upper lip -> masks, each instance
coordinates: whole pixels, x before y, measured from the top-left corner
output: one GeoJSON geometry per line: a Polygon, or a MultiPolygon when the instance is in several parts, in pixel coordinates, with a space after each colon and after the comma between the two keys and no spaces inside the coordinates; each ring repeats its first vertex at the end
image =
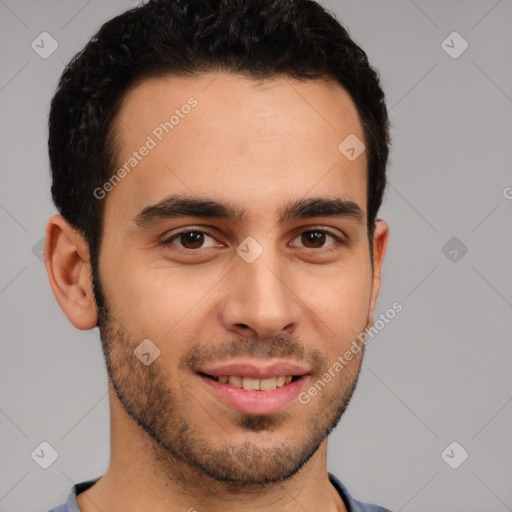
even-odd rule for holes
{"type": "Polygon", "coordinates": [[[278,362],[265,366],[258,366],[253,363],[248,362],[246,363],[233,363],[225,364],[213,367],[202,367],[197,369],[198,372],[213,376],[238,376],[249,377],[257,379],[262,379],[280,376],[300,376],[308,374],[309,370],[296,364],[283,362],[278,362]]]}

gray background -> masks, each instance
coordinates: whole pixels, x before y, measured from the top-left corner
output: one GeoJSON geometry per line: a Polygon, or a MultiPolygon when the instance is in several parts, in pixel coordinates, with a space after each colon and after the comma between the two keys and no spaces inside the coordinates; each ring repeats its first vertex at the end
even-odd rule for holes
{"type": "MultiPolygon", "coordinates": [[[[381,73],[391,115],[393,142],[389,175],[390,184],[380,216],[391,224],[391,241],[385,266],[379,313],[400,300],[404,310],[370,342],[357,390],[350,406],[329,442],[329,470],[340,478],[356,498],[385,505],[395,511],[512,511],[512,378],[511,374],[512,232],[510,228],[512,187],[512,1],[333,0],[323,2],[344,22],[381,73]],[[440,454],[454,440],[470,454],[458,469],[451,469],[440,454]],[[455,30],[470,44],[459,58],[451,58],[440,44],[455,30]],[[441,250],[453,236],[459,241],[441,250]],[[469,251],[462,256],[463,243],[469,251]]],[[[49,104],[64,64],[81,48],[104,21],[137,3],[125,1],[28,1],[0,0],[0,145],[1,155],[0,224],[1,232],[0,301],[1,348],[0,367],[0,511],[43,511],[64,501],[73,483],[99,476],[107,469],[109,453],[109,417],[106,378],[97,329],[84,333],[70,326],[52,295],[38,250],[48,216],[54,213],[50,193],[46,127],[49,104]],[[58,458],[46,471],[35,463],[30,454],[44,440],[58,451],[58,458]],[[51,56],[43,60],[30,46],[42,31],[48,31],[60,46],[51,56]]],[[[454,52],[460,49],[460,40],[448,41],[454,52]]],[[[449,455],[455,463],[461,454],[459,447],[449,455]]]]}

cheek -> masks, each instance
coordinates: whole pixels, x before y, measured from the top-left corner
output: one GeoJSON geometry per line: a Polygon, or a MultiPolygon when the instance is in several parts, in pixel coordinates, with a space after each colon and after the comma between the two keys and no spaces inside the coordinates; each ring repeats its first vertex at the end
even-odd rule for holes
{"type": "MultiPolygon", "coordinates": [[[[337,270],[321,276],[317,275],[303,281],[302,290],[299,295],[304,302],[315,314],[312,319],[325,334],[332,339],[334,344],[339,345],[340,340],[350,340],[358,335],[366,326],[371,296],[371,270],[365,264],[356,262],[352,265],[345,264],[337,270]]],[[[365,261],[362,257],[360,261],[365,261]]]]}
{"type": "MultiPolygon", "coordinates": [[[[234,283],[223,277],[228,269],[221,265],[204,270],[155,266],[149,267],[134,254],[129,258],[122,259],[118,251],[119,258],[110,261],[101,268],[110,269],[102,275],[102,282],[107,300],[113,313],[127,331],[135,335],[163,340],[194,329],[194,325],[203,325],[208,319],[204,317],[215,313],[214,297],[235,292],[227,290],[234,283]]],[[[339,264],[328,266],[301,266],[288,268],[285,280],[293,291],[290,300],[295,300],[314,330],[328,337],[345,338],[358,334],[366,325],[371,292],[371,271],[367,248],[361,247],[343,256],[339,264]]]]}
{"type": "Polygon", "coordinates": [[[182,336],[184,329],[191,329],[195,325],[201,325],[200,314],[204,311],[205,297],[210,289],[212,289],[223,275],[213,271],[208,273],[187,272],[182,269],[162,268],[153,268],[136,271],[133,267],[132,272],[126,271],[131,278],[122,280],[120,285],[115,293],[118,314],[128,329],[146,337],[162,340],[171,339],[177,335],[182,336]]]}

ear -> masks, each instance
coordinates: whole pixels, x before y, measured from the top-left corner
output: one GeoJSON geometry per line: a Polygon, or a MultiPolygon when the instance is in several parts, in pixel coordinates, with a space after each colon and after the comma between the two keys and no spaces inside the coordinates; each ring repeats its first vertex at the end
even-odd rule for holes
{"type": "Polygon", "coordinates": [[[381,286],[381,280],[382,268],[387,249],[389,238],[389,226],[383,219],[376,219],[373,241],[373,246],[374,268],[372,282],[372,290],[368,322],[371,327],[374,323],[374,314],[381,286]]]}
{"type": "Polygon", "coordinates": [[[88,245],[83,236],[60,215],[55,215],[49,219],[46,227],[45,264],[51,288],[60,307],[72,325],[81,330],[93,329],[97,324],[97,311],[93,293],[91,269],[90,270],[88,245]]]}

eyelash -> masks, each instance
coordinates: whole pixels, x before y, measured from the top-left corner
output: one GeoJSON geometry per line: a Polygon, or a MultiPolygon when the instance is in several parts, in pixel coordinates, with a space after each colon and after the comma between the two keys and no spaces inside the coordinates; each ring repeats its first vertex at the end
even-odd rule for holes
{"type": "MultiPolygon", "coordinates": [[[[326,248],[321,247],[317,249],[304,247],[303,249],[313,251],[320,251],[327,252],[337,248],[342,245],[347,245],[347,241],[328,230],[315,227],[302,231],[296,238],[305,233],[318,232],[327,234],[337,242],[326,248]]],[[[159,245],[167,246],[176,244],[171,243],[180,236],[191,232],[204,234],[214,239],[216,238],[206,230],[189,228],[175,233],[171,236],[161,241],[159,245]]],[[[190,253],[193,252],[200,252],[204,248],[194,249],[189,249],[182,247],[178,247],[179,250],[190,253]]]]}

